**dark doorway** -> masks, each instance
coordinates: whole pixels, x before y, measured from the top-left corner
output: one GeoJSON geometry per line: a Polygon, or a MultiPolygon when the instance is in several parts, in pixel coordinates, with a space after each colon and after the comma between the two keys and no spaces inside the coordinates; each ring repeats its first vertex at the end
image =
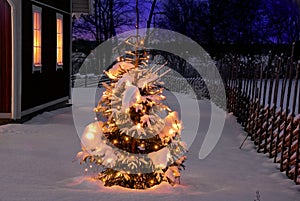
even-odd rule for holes
{"type": "Polygon", "coordinates": [[[9,4],[6,0],[0,0],[0,113],[11,113],[11,105],[12,83],[12,39],[11,18],[11,8],[9,4]]]}

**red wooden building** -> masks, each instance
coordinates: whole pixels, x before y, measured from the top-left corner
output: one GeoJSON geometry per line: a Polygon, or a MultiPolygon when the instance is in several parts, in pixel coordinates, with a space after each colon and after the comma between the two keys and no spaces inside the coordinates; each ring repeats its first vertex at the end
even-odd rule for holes
{"type": "Polygon", "coordinates": [[[36,112],[55,105],[68,102],[70,95],[70,70],[71,40],[71,24],[72,4],[72,0],[0,0],[0,119],[4,119],[19,120],[36,112]]]}

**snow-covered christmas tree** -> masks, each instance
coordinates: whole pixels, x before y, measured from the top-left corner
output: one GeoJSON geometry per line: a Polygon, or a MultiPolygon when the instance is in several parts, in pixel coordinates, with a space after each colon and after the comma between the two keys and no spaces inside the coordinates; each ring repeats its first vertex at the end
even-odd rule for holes
{"type": "Polygon", "coordinates": [[[163,94],[162,82],[158,81],[169,71],[166,71],[160,74],[165,65],[147,65],[148,57],[145,52],[137,51],[135,53],[127,52],[127,55],[121,59],[109,70],[105,72],[112,82],[108,84],[103,83],[105,90],[95,110],[96,114],[105,117],[105,121],[97,121],[87,126],[82,136],[82,151],[77,154],[82,163],[86,164],[85,171],[96,172],[95,178],[103,181],[105,186],[117,185],[129,188],[140,189],[144,189],[152,187],[159,184],[164,181],[168,182],[173,185],[179,182],[180,170],[184,168],[183,163],[186,158],[184,154],[187,152],[186,144],[182,141],[180,135],[182,127],[177,112],[173,111],[167,106],[162,103],[165,98],[163,94]]]}
{"type": "Polygon", "coordinates": [[[168,182],[172,185],[180,182],[180,170],[185,167],[183,164],[186,158],[187,146],[181,139],[181,135],[182,126],[177,113],[162,102],[167,98],[163,95],[163,83],[159,80],[171,70],[164,70],[166,65],[148,64],[149,57],[144,47],[144,39],[138,35],[138,5],[137,8],[137,31],[136,36],[129,37],[124,43],[136,49],[129,51],[125,51],[125,56],[117,58],[116,64],[105,73],[110,80],[109,84],[102,83],[105,89],[97,105],[94,109],[98,118],[96,122],[89,124],[86,128],[81,138],[82,146],[82,151],[77,154],[81,163],[86,165],[85,171],[95,173],[93,177],[102,181],[105,186],[110,186],[117,185],[128,188],[139,189],[143,189],[150,188],[159,184],[164,181],[168,182]]]}

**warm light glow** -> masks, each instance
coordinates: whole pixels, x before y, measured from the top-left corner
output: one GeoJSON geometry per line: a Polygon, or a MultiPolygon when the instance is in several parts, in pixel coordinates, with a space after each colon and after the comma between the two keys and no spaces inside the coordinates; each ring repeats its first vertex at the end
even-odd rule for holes
{"type": "Polygon", "coordinates": [[[151,180],[150,183],[153,184],[154,184],[154,180],[151,180]]]}
{"type": "Polygon", "coordinates": [[[170,129],[169,132],[170,136],[171,135],[175,132],[173,129],[170,129]]]}
{"type": "Polygon", "coordinates": [[[33,14],[33,63],[34,67],[41,67],[42,63],[41,65],[41,12],[37,11],[34,11],[33,14]]]}
{"type": "Polygon", "coordinates": [[[141,144],[140,147],[144,148],[145,146],[145,144],[141,144]]]}
{"type": "Polygon", "coordinates": [[[158,149],[158,145],[156,145],[155,144],[154,149],[158,149]]]}
{"type": "Polygon", "coordinates": [[[164,168],[165,167],[164,164],[160,164],[156,166],[159,168],[164,168]]]}
{"type": "MultiPolygon", "coordinates": [[[[105,72],[107,76],[111,79],[116,79],[117,77],[111,73],[109,72],[105,72]]],[[[105,92],[105,94],[106,94],[106,93],[105,92]]]]}
{"type": "Polygon", "coordinates": [[[113,143],[116,144],[119,142],[116,140],[114,140],[113,143]]]}
{"type": "Polygon", "coordinates": [[[87,172],[88,170],[86,167],[84,171],[87,172]]]}
{"type": "Polygon", "coordinates": [[[57,17],[56,21],[57,29],[57,65],[61,66],[62,64],[63,66],[63,20],[61,15],[58,15],[61,17],[57,17]]]}
{"type": "Polygon", "coordinates": [[[92,133],[88,133],[87,132],[86,137],[88,140],[93,140],[94,138],[94,134],[92,133]]]}
{"type": "Polygon", "coordinates": [[[128,141],[130,139],[127,137],[125,137],[125,140],[128,141]]]}

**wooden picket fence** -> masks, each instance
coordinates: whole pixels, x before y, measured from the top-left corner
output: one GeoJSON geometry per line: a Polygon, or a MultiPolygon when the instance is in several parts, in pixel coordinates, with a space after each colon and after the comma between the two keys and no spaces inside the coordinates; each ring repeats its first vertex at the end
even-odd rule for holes
{"type": "MultiPolygon", "coordinates": [[[[235,55],[227,56],[218,61],[218,67],[223,74],[226,86],[227,104],[227,110],[235,115],[239,123],[243,126],[249,137],[255,144],[258,152],[266,154],[280,165],[280,171],[285,172],[288,178],[292,179],[296,184],[300,184],[300,105],[300,100],[299,71],[300,61],[293,61],[293,52],[291,57],[274,55],[270,54],[265,57],[266,58],[235,55]]],[[[242,148],[243,142],[240,148],[242,148]]]]}
{"type": "Polygon", "coordinates": [[[226,108],[222,104],[224,97],[215,98],[214,103],[236,116],[238,121],[243,127],[247,134],[245,139],[250,138],[256,146],[258,152],[266,154],[280,165],[280,171],[285,172],[289,179],[293,179],[296,184],[300,184],[300,82],[300,61],[293,61],[293,53],[290,57],[283,55],[273,55],[271,54],[263,56],[259,55],[255,56],[229,55],[221,59],[216,62],[217,67],[223,79],[222,83],[215,80],[205,80],[200,77],[188,78],[172,76],[168,75],[163,78],[167,89],[181,93],[190,94],[192,89],[199,99],[210,99],[210,93],[218,94],[221,85],[225,83],[225,87],[227,104],[226,108]],[[210,91],[207,89],[210,84],[210,91]]]}

